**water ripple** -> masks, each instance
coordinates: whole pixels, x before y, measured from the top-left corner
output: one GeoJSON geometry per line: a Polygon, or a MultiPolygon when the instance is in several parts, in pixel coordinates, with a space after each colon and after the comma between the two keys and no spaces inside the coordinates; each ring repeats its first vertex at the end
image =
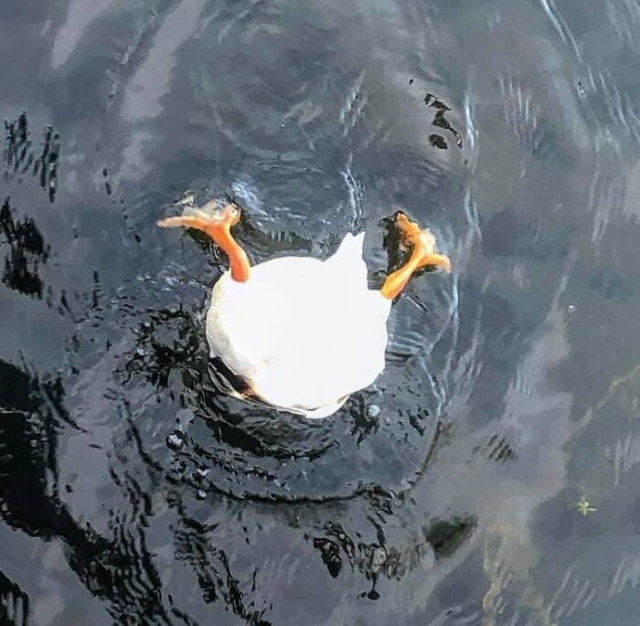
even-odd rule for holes
{"type": "Polygon", "coordinates": [[[545,13],[556,31],[564,43],[570,46],[579,61],[582,62],[582,55],[581,48],[573,34],[568,24],[556,6],[554,0],[539,0],[545,13]]]}

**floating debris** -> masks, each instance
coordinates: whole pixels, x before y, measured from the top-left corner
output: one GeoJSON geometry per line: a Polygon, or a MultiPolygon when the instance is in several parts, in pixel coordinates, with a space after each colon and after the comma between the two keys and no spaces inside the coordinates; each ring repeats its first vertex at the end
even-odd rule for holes
{"type": "Polygon", "coordinates": [[[585,516],[589,513],[595,512],[599,509],[591,506],[591,503],[587,499],[585,495],[582,495],[580,499],[576,505],[581,514],[585,516]]]}

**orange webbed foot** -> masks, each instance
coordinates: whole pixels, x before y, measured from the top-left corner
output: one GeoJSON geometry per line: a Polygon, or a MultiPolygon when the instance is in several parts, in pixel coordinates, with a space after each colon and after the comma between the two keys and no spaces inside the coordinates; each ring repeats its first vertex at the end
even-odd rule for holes
{"type": "Polygon", "coordinates": [[[189,202],[184,201],[185,209],[183,215],[165,218],[158,221],[157,225],[161,227],[184,227],[197,229],[207,234],[229,256],[231,276],[234,280],[241,282],[248,280],[250,268],[250,264],[246,253],[235,240],[231,234],[230,229],[239,222],[241,214],[240,209],[234,204],[230,203],[222,207],[215,201],[211,201],[200,207],[193,207],[189,202]]]}
{"type": "Polygon", "coordinates": [[[451,272],[451,262],[447,256],[439,253],[436,248],[436,238],[428,228],[423,229],[415,222],[411,221],[405,213],[399,212],[395,219],[395,225],[400,233],[403,244],[412,248],[412,252],[405,265],[388,276],[380,292],[386,299],[394,299],[404,289],[412,275],[418,269],[431,266],[451,272]]]}

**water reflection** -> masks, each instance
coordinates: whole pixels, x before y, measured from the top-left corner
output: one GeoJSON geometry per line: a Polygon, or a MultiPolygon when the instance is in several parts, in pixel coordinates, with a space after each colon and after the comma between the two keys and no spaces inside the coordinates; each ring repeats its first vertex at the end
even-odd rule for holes
{"type": "Polygon", "coordinates": [[[4,262],[4,269],[1,281],[8,287],[26,295],[32,295],[43,298],[44,283],[39,274],[40,264],[46,263],[49,257],[50,251],[45,243],[42,235],[32,218],[17,219],[13,218],[15,213],[10,204],[10,198],[6,197],[0,209],[0,232],[4,239],[3,244],[8,247],[4,262]]]}
{"type": "MultiPolygon", "coordinates": [[[[124,406],[120,416],[124,421],[111,451],[96,443],[97,424],[74,424],[65,410],[65,394],[59,379],[42,382],[37,377],[7,363],[2,363],[2,450],[0,470],[0,511],[4,520],[13,527],[50,540],[55,537],[64,540],[67,563],[92,593],[108,602],[109,612],[121,623],[130,617],[167,620],[181,611],[165,606],[159,593],[162,577],[153,561],[158,557],[144,531],[175,515],[172,543],[176,558],[190,568],[190,576],[196,580],[205,604],[223,602],[232,612],[255,623],[268,624],[263,612],[250,609],[255,585],[248,591],[245,567],[240,574],[234,574],[232,565],[242,550],[235,540],[224,540],[228,530],[218,537],[219,522],[200,522],[190,509],[197,500],[182,488],[175,488],[171,469],[154,462],[146,454],[139,429],[130,419],[131,407],[124,406]],[[103,510],[108,518],[90,523],[77,521],[67,503],[93,486],[95,477],[101,481],[103,494],[115,491],[125,496],[120,505],[103,510]],[[81,477],[64,465],[70,454],[93,454],[107,470],[112,484],[108,485],[85,466],[81,477]],[[170,509],[156,508],[160,493],[170,509]],[[59,452],[61,435],[66,449],[59,452]]],[[[329,521],[333,516],[331,511],[310,513],[301,508],[289,511],[284,519],[296,535],[304,529],[304,541],[311,544],[334,578],[339,575],[343,560],[371,586],[365,595],[370,599],[377,599],[376,585],[380,577],[398,581],[411,569],[424,567],[425,555],[432,554],[446,556],[467,536],[476,523],[471,519],[454,519],[425,526],[421,536],[412,536],[408,544],[388,542],[385,519],[394,516],[394,506],[387,495],[370,496],[369,504],[381,519],[371,521],[372,542],[361,540],[363,530],[329,521]]],[[[258,540],[261,523],[259,518],[244,521],[243,531],[249,546],[258,540]]],[[[207,509],[215,511],[222,503],[207,498],[207,509]]]]}
{"type": "Polygon", "coordinates": [[[0,571],[0,619],[6,623],[18,626],[26,626],[29,613],[29,597],[22,591],[18,585],[5,576],[0,571]]]}
{"type": "Polygon", "coordinates": [[[20,181],[25,174],[29,173],[38,178],[41,188],[47,191],[50,202],[54,202],[57,188],[58,170],[58,164],[60,149],[60,137],[50,126],[45,131],[39,155],[33,150],[38,148],[33,145],[27,115],[24,111],[15,121],[5,121],[6,145],[3,156],[5,163],[4,178],[5,182],[20,181]]]}

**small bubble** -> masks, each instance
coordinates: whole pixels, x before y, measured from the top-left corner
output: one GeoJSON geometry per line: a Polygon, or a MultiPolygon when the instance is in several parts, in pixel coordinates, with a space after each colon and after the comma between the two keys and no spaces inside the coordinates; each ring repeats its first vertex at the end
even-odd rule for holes
{"type": "Polygon", "coordinates": [[[196,498],[199,500],[204,500],[206,497],[206,493],[204,490],[200,489],[201,490],[198,490],[196,494],[196,498]]]}
{"type": "Polygon", "coordinates": [[[171,449],[175,451],[181,450],[185,442],[183,434],[178,431],[174,431],[167,437],[166,442],[167,446],[171,449]]]}
{"type": "Polygon", "coordinates": [[[376,418],[380,415],[381,411],[380,407],[378,405],[372,404],[368,406],[367,411],[367,417],[372,418],[376,418]]]}
{"type": "Polygon", "coordinates": [[[567,308],[568,312],[570,313],[574,313],[576,310],[576,306],[573,304],[569,304],[567,308]]]}

